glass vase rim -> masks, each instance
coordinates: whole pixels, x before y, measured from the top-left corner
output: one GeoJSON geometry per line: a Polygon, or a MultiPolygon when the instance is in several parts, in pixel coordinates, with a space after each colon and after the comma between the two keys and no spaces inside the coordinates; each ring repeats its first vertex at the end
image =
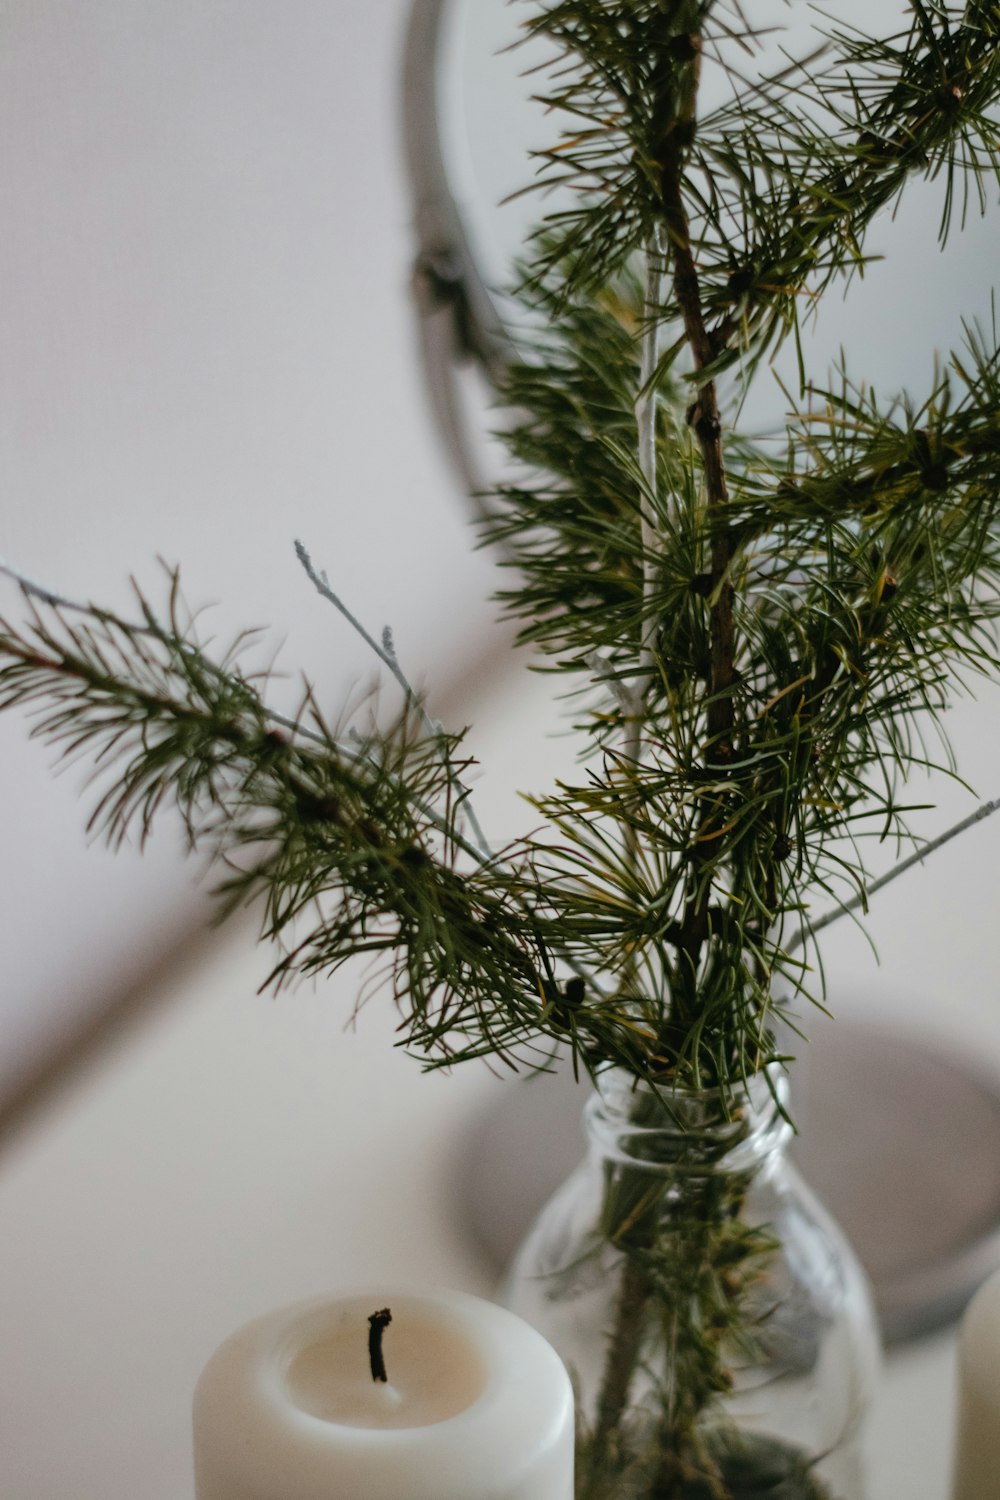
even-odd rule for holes
{"type": "Polygon", "coordinates": [[[720,1088],[695,1090],[684,1087],[657,1090],[647,1081],[635,1078],[624,1069],[611,1067],[598,1076],[597,1087],[584,1109],[587,1136],[603,1157],[655,1171],[683,1170],[700,1172],[714,1163],[714,1169],[736,1170],[784,1148],[794,1131],[787,1112],[787,1076],[779,1063],[749,1078],[746,1088],[733,1090],[728,1100],[720,1088]],[[636,1119],[628,1114],[628,1099],[648,1100],[662,1095],[662,1112],[653,1119],[636,1119]],[[699,1117],[699,1106],[706,1106],[707,1113],[699,1117]],[[685,1118],[685,1106],[692,1112],[685,1118]]]}
{"type": "Polygon", "coordinates": [[[715,1085],[698,1088],[672,1080],[661,1084],[633,1073],[618,1064],[609,1063],[595,1073],[593,1078],[596,1095],[605,1103],[613,1103],[614,1094],[633,1094],[639,1097],[661,1097],[666,1101],[712,1104],[730,1101],[738,1107],[746,1102],[753,1109],[766,1104],[768,1099],[783,1109],[787,1103],[788,1083],[787,1070],[781,1062],[771,1062],[747,1077],[730,1085],[715,1085]]]}

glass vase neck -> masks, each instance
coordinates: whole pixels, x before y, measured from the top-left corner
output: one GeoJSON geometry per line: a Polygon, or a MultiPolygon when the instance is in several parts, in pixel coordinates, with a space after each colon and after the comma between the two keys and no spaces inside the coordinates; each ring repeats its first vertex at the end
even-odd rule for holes
{"type": "Polygon", "coordinates": [[[793,1129],[786,1115],[787,1077],[776,1068],[752,1076],[742,1088],[727,1094],[715,1089],[695,1090],[666,1086],[654,1088],[619,1069],[610,1068],[598,1076],[596,1090],[585,1108],[585,1124],[591,1148],[604,1159],[666,1172],[744,1171],[753,1169],[773,1153],[784,1151],[793,1129]]]}

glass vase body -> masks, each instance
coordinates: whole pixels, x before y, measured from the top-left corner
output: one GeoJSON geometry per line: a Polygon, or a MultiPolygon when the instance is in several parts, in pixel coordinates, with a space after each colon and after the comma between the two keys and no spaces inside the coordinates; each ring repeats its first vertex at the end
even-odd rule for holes
{"type": "Polygon", "coordinates": [[[513,1262],[504,1293],[507,1304],[539,1329],[561,1354],[575,1383],[578,1409],[578,1500],[864,1500],[862,1448],[864,1423],[878,1361],[876,1325],[866,1279],[846,1240],[804,1185],[786,1155],[792,1129],[783,1113],[784,1080],[760,1075],[727,1106],[716,1093],[657,1092],[609,1069],[585,1109],[588,1156],[543,1210],[513,1262]]]}

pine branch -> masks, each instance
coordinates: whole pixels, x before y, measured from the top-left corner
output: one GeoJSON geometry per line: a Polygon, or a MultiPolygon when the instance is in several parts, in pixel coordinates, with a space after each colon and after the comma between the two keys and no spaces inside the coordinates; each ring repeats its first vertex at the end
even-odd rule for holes
{"type": "MultiPolygon", "coordinates": [[[[811,886],[826,891],[844,866],[835,843],[865,835],[908,837],[900,780],[929,761],[914,715],[937,712],[961,685],[960,667],[989,668],[998,577],[991,527],[996,511],[995,380],[982,346],[961,377],[969,392],[951,429],[940,422],[949,398],[937,391],[894,439],[893,417],[843,396],[793,422],[785,469],[725,428],[716,383],[733,332],[715,325],[726,187],[710,181],[709,145],[728,124],[720,112],[698,127],[695,108],[701,60],[720,43],[714,7],[620,8],[577,1],[546,8],[536,23],[564,48],[552,102],[596,123],[544,158],[554,171],[603,169],[602,194],[550,219],[525,293],[554,319],[559,343],[541,343],[510,376],[509,404],[528,413],[510,439],[515,456],[548,472],[530,488],[508,486],[498,526],[526,581],[506,596],[530,620],[523,635],[562,653],[559,670],[585,667],[612,695],[589,719],[605,759],[593,782],[540,800],[540,810],[582,862],[536,847],[540,882],[549,882],[580,943],[592,942],[634,1003],[637,973],[671,993],[673,1020],[650,998],[644,1014],[676,1066],[691,1064],[695,1079],[750,1065],[762,1038],[770,975],[796,969],[777,935],[811,886]],[[673,451],[652,485],[648,421],[630,436],[624,412],[649,379],[606,319],[609,289],[593,290],[618,260],[601,261],[601,236],[625,200],[635,207],[634,233],[614,224],[615,251],[625,253],[660,216],[671,266],[671,294],[645,328],[680,322],[657,376],[662,380],[687,347],[697,399],[687,412],[698,446],[673,451]],[[642,767],[634,735],[620,764],[612,749],[614,726],[635,717],[635,683],[649,693],[642,767]],[[628,858],[622,864],[599,823],[622,829],[628,858]],[[595,353],[600,330],[620,347],[606,363],[595,353]],[[647,682],[645,648],[656,652],[657,680],[647,682]],[[859,495],[850,520],[842,512],[853,490],[859,495]]],[[[812,120],[791,102],[816,71],[804,63],[759,90],[790,153],[771,152],[778,165],[807,158],[812,120]]],[[[812,255],[835,222],[809,223],[811,249],[788,284],[793,298],[815,270],[831,274],[836,261],[812,255]]],[[[730,236],[725,256],[727,293],[749,307],[753,295],[730,236]]],[[[887,50],[918,92],[938,35],[931,27],[918,59],[887,50]]],[[[874,211],[870,173],[858,173],[857,227],[874,211]]],[[[836,47],[823,76],[830,99],[847,66],[836,47]]],[[[785,244],[799,244],[799,211],[787,215],[785,244]]],[[[733,116],[749,129],[756,108],[741,101],[733,116]]],[[[938,143],[950,151],[957,134],[941,126],[938,143]]]]}
{"type": "MultiPolygon", "coordinates": [[[[166,628],[158,622],[140,593],[135,590],[145,618],[140,622],[126,620],[107,610],[71,599],[30,578],[0,558],[0,573],[18,585],[28,603],[49,606],[58,613],[83,616],[121,636],[122,641],[139,643],[146,639],[166,644],[182,658],[189,658],[203,669],[213,670],[187,636],[191,623],[182,624],[174,615],[180,606],[179,571],[170,570],[170,625],[166,628]]],[[[288,731],[312,744],[333,749],[347,763],[365,763],[368,751],[347,739],[330,740],[326,732],[321,733],[300,718],[292,718],[263,703],[261,707],[269,727],[288,731]]],[[[432,808],[415,799],[414,808],[440,832],[446,834],[456,849],[480,863],[490,863],[495,856],[486,856],[480,848],[468,842],[432,808]]],[[[78,680],[82,695],[88,687],[86,672],[77,676],[73,658],[62,659],[60,643],[54,642],[55,656],[47,662],[54,675],[64,677],[68,683],[78,680]]],[[[7,649],[16,661],[27,639],[20,627],[0,621],[7,634],[0,651],[0,659],[7,649]]],[[[105,690],[113,696],[119,685],[127,689],[128,647],[120,655],[122,676],[94,684],[97,691],[105,690]]],[[[44,683],[28,697],[13,697],[0,701],[0,707],[45,700],[44,683]]],[[[221,668],[221,676],[238,695],[247,685],[239,675],[221,668]]],[[[46,660],[40,657],[35,664],[40,673],[45,670],[46,660]]],[[[237,656],[241,644],[238,640],[230,655],[237,656]]],[[[32,610],[32,619],[41,626],[40,617],[32,610]]],[[[175,706],[183,708],[183,699],[175,706]]]]}
{"type": "Polygon", "coordinates": [[[144,832],[162,805],[178,802],[190,834],[229,860],[226,901],[264,897],[266,930],[283,948],[273,979],[327,972],[353,954],[369,953],[401,1007],[403,1040],[431,1065],[473,1056],[542,1061],[563,1040],[584,1069],[615,1061],[649,1081],[731,1088],[774,1058],[772,980],[804,993],[809,977],[796,945],[819,895],[846,911],[867,886],[865,839],[912,841],[910,778],[936,763],[955,771],[940,716],[970,678],[1000,668],[994,632],[1000,605],[1000,389],[995,330],[974,329],[926,394],[882,403],[843,370],[809,383],[780,440],[749,441],[723,373],[738,360],[743,387],[831,282],[864,264],[867,225],[919,173],[943,176],[947,224],[967,183],[974,201],[999,167],[996,5],[914,4],[911,27],[890,39],[832,26],[769,74],[761,37],[726,0],[558,0],[535,10],[527,30],[551,38],[558,54],[544,97],[573,123],[539,158],[541,181],[585,189],[544,224],[523,282],[531,333],[502,393],[515,418],[507,441],[519,473],[503,488],[489,526],[508,554],[504,603],[570,688],[589,759],[578,781],[536,798],[537,831],[493,856],[468,816],[465,750],[426,715],[387,635],[371,637],[302,550],[300,557],[314,585],[365,639],[403,691],[403,713],[387,732],[330,730],[307,691],[297,718],[275,716],[232,658],[212,663],[190,637],[174,588],[165,622],[142,599],[133,623],[25,583],[30,622],[0,630],[0,704],[35,706],[39,731],[67,753],[92,757],[108,776],[94,819],[113,840],[144,832]],[[711,68],[730,97],[699,120],[698,89],[711,68]]]}
{"type": "Polygon", "coordinates": [[[260,896],[264,902],[263,934],[284,948],[270,982],[330,972],[359,953],[384,954],[408,1045],[429,1067],[471,1056],[491,1057],[511,1067],[544,1063],[553,1042],[568,1042],[578,1062],[591,1069],[610,1056],[642,1067],[633,1036],[614,1011],[600,1011],[602,987],[585,975],[568,981],[593,997],[597,1012],[570,1024],[556,964],[582,969],[572,951],[566,953],[516,849],[488,861],[456,829],[461,799],[451,794],[467,763],[457,756],[460,739],[439,734],[431,742],[409,711],[384,734],[371,729],[351,742],[331,732],[307,687],[299,715],[279,729],[256,684],[239,672],[238,645],[217,664],[207,658],[193,639],[173,573],[165,623],[137,591],[140,623],[72,602],[28,582],[22,586],[30,614],[24,628],[0,619],[0,710],[20,706],[35,714],[33,732],[70,760],[85,756],[111,784],[99,796],[88,825],[117,847],[135,832],[144,841],[163,808],[177,805],[192,847],[208,847],[229,871],[217,888],[223,914],[260,896]],[[467,873],[455,864],[459,853],[472,856],[467,873]]]}

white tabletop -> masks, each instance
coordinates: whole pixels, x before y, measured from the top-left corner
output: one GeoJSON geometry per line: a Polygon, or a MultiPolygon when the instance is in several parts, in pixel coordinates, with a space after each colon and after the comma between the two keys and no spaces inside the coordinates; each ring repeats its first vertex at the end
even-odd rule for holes
{"type": "MultiPolygon", "coordinates": [[[[347,1031],[359,973],[276,999],[255,994],[267,964],[246,925],[232,928],[207,954],[186,959],[139,1021],[120,1035],[4,1146],[0,1166],[0,1494],[23,1500],[190,1500],[189,1402],[198,1371],[215,1345],[241,1322],[267,1308],[327,1289],[381,1278],[419,1280],[490,1294],[490,1274],[462,1234],[454,1200],[456,1150],[487,1096],[505,1085],[475,1064],[450,1076],[427,1075],[395,1048],[391,1009],[376,1000],[347,1031]]],[[[910,877],[907,892],[887,892],[878,913],[886,966],[880,977],[846,934],[831,949],[831,978],[848,993],[864,981],[884,1012],[930,1034],[939,1002],[947,1001],[947,1025],[982,1053],[1000,1057],[991,978],[998,941],[984,875],[992,842],[978,829],[960,856],[910,877]]],[[[951,1436],[953,1338],[947,1333],[903,1350],[888,1363],[873,1435],[873,1500],[945,1500],[951,1436]]],[[[510,682],[496,695],[479,739],[500,785],[510,776],[538,786],[566,750],[558,744],[535,745],[524,729],[546,686],[534,680],[510,682]]],[[[493,827],[512,826],[514,802],[487,794],[484,805],[493,827]]]]}

